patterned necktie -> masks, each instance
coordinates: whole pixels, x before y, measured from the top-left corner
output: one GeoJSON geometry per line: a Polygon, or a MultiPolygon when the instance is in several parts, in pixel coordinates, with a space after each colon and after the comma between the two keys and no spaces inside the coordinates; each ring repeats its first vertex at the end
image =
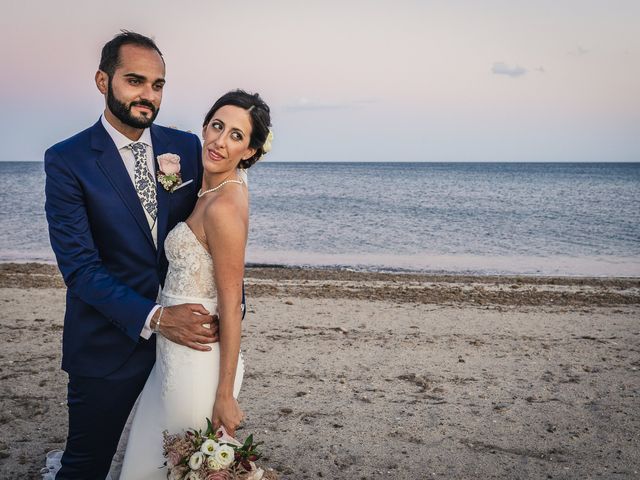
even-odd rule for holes
{"type": "Polygon", "coordinates": [[[153,219],[155,222],[157,213],[156,186],[152,173],[149,170],[147,163],[146,150],[145,144],[140,142],[136,142],[129,145],[134,155],[135,160],[134,171],[134,184],[139,198],[143,207],[153,219]]]}

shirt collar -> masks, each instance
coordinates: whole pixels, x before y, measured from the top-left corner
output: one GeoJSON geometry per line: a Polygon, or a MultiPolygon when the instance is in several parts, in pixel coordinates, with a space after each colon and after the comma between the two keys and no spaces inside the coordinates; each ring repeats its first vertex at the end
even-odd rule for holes
{"type": "MultiPolygon", "coordinates": [[[[131,143],[135,143],[113,127],[106,119],[104,115],[101,115],[101,121],[103,126],[115,144],[118,150],[128,147],[131,143]]],[[[150,129],[145,127],[141,136],[137,141],[142,143],[152,148],[150,129]]]]}

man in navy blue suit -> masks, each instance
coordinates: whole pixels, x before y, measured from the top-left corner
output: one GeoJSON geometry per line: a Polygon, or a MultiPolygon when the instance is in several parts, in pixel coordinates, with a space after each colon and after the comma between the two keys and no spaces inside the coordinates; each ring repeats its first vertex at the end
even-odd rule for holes
{"type": "Polygon", "coordinates": [[[159,111],[165,80],[165,65],[160,51],[152,40],[140,34],[124,31],[104,46],[99,69],[95,77],[96,86],[105,98],[105,111],[96,124],[47,150],[45,154],[46,188],[46,209],[51,244],[67,286],[66,309],[64,322],[62,367],[69,375],[68,391],[69,431],[58,479],[105,479],[126,420],[155,361],[155,333],[160,333],[174,342],[199,350],[209,350],[205,344],[217,341],[216,321],[202,305],[188,304],[160,309],[156,302],[168,268],[163,246],[166,235],[178,222],[186,219],[194,207],[202,177],[201,146],[196,135],[152,124],[159,111]],[[179,154],[183,185],[170,192],[156,181],[158,156],[165,153],[179,154]]]}

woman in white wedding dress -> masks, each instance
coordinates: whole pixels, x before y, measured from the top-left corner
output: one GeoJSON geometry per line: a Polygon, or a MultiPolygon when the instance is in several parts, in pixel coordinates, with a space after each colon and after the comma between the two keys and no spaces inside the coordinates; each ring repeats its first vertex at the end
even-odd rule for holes
{"type": "Polygon", "coordinates": [[[178,223],[165,239],[165,251],[170,264],[162,295],[162,306],[186,303],[199,303],[219,316],[219,343],[210,344],[212,350],[203,352],[179,345],[163,337],[161,316],[156,351],[156,362],[141,394],[131,428],[120,480],[164,479],[167,475],[162,449],[162,431],[177,433],[189,428],[206,428],[206,417],[210,418],[216,427],[222,425],[232,436],[244,416],[237,400],[245,366],[240,352],[242,287],[245,249],[248,231],[249,199],[245,169],[255,163],[270,147],[270,121],[269,108],[259,96],[239,91],[226,93],[213,105],[204,120],[202,158],[204,169],[203,181],[195,208],[187,221],[178,223]]]}

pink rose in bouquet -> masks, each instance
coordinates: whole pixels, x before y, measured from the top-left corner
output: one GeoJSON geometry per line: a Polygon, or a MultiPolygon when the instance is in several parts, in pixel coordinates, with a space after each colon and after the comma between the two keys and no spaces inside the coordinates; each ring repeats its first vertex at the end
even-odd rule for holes
{"type": "Polygon", "coordinates": [[[182,459],[181,455],[176,451],[169,451],[167,455],[167,467],[172,468],[180,464],[180,463],[182,459]]]}
{"type": "Polygon", "coordinates": [[[205,480],[233,480],[233,474],[227,470],[222,470],[214,472],[208,474],[205,478],[205,480]]]}

